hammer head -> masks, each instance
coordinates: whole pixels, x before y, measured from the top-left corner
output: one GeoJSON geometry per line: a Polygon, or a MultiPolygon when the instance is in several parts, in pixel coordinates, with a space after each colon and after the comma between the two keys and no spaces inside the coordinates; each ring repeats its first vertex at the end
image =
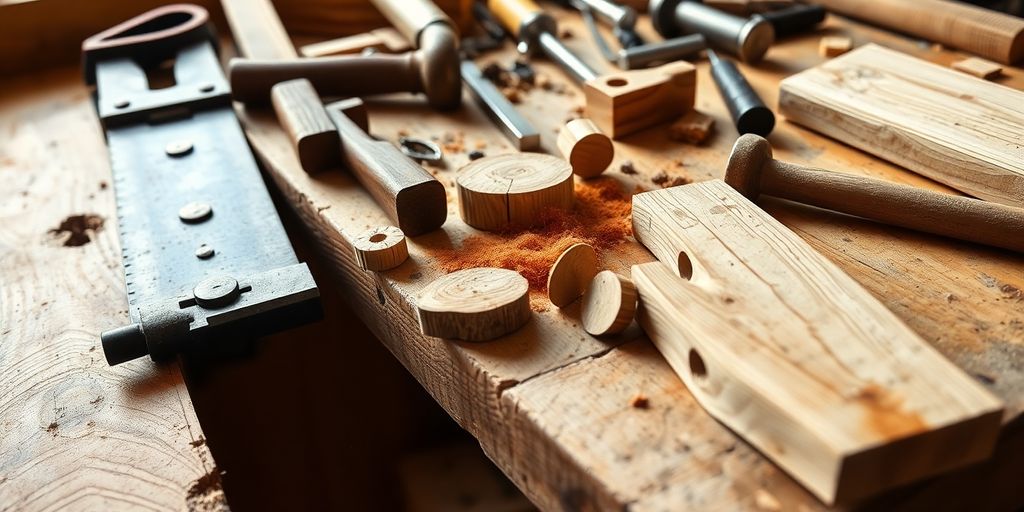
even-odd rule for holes
{"type": "Polygon", "coordinates": [[[675,37],[679,32],[674,19],[674,12],[677,6],[683,0],[650,0],[648,10],[652,24],[656,31],[662,36],[666,38],[675,37]]]}
{"type": "Polygon", "coordinates": [[[753,134],[744,134],[736,141],[729,159],[724,181],[750,200],[756,200],[760,193],[760,181],[763,167],[774,159],[771,147],[767,140],[760,136],[753,134]]]}

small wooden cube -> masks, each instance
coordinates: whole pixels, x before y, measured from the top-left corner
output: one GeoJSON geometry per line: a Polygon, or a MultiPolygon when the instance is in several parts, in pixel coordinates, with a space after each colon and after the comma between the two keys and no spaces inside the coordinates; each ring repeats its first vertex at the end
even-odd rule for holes
{"type": "Polygon", "coordinates": [[[1001,74],[1003,69],[999,64],[983,59],[975,57],[971,57],[966,59],[955,62],[950,66],[954,69],[984,79],[991,79],[1001,74]]]}
{"type": "Polygon", "coordinates": [[[692,144],[701,144],[707,139],[713,129],[714,119],[696,110],[691,110],[671,125],[668,130],[668,137],[672,140],[684,142],[692,144]]]}
{"type": "Polygon", "coordinates": [[[830,58],[838,56],[850,51],[853,47],[853,43],[851,38],[843,36],[827,36],[821,38],[819,45],[819,52],[822,56],[830,58]]]}

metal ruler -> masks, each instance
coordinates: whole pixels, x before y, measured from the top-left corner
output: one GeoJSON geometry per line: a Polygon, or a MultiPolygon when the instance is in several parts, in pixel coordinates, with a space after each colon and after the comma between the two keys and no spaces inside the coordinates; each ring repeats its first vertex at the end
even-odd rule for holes
{"type": "Polygon", "coordinates": [[[169,359],[188,347],[218,339],[257,336],[320,318],[319,291],[306,265],[297,260],[231,106],[230,91],[214,51],[216,41],[205,10],[195,5],[172,5],[150,11],[87,39],[83,44],[86,81],[96,86],[96,106],[108,143],[115,188],[122,252],[131,324],[101,334],[105,356],[111,366],[149,354],[155,360],[169,359]],[[158,70],[173,69],[173,86],[150,88],[158,70]]]}

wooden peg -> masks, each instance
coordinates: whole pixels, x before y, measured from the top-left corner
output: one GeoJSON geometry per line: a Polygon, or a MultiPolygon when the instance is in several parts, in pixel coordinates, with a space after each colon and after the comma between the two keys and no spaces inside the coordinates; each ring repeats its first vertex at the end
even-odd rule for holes
{"type": "Polygon", "coordinates": [[[459,170],[457,181],[460,215],[466,224],[482,230],[498,230],[510,225],[527,226],[536,222],[539,214],[546,208],[571,209],[574,198],[574,187],[572,170],[568,163],[557,157],[536,153],[517,153],[485,157],[471,162],[459,170]]]}
{"type": "Polygon", "coordinates": [[[614,140],[653,125],[676,119],[694,106],[696,86],[696,74],[694,65],[684,61],[677,61],[651,69],[624,71],[600,76],[585,83],[586,114],[603,133],[607,134],[614,140]]]}
{"type": "Polygon", "coordinates": [[[271,100],[279,121],[291,139],[303,169],[311,173],[323,170],[340,161],[340,143],[337,129],[326,113],[317,93],[311,83],[305,79],[296,79],[275,84],[271,90],[271,100]]]}
{"type": "Polygon", "coordinates": [[[991,79],[1001,75],[1003,68],[999,64],[976,57],[971,57],[966,59],[958,61],[952,63],[951,67],[956,70],[984,79],[991,79]]]}
{"type": "Polygon", "coordinates": [[[515,271],[497,268],[474,268],[460,271],[441,277],[425,287],[415,298],[421,330],[425,335],[443,338],[471,341],[486,341],[516,331],[530,319],[529,288],[527,280],[515,271]]]}
{"type": "Polygon", "coordinates": [[[609,270],[605,270],[597,274],[590,283],[584,295],[582,310],[582,323],[586,332],[595,336],[618,334],[632,323],[636,309],[637,299],[637,290],[630,280],[609,270]]]}
{"type": "Polygon", "coordinates": [[[560,308],[565,307],[583,295],[591,281],[598,271],[598,261],[596,252],[589,244],[579,243],[571,246],[562,253],[550,269],[547,285],[549,299],[553,305],[560,308]]]}
{"type": "Polygon", "coordinates": [[[571,120],[562,128],[557,139],[557,145],[561,153],[569,162],[573,172],[585,178],[595,177],[603,173],[610,164],[614,156],[614,148],[611,140],[598,129],[591,120],[585,118],[571,120]]]}
{"type": "Polygon", "coordinates": [[[401,265],[408,257],[408,249],[405,234],[396,226],[382,226],[369,229],[356,237],[352,242],[359,265],[363,270],[376,271],[385,271],[401,265]]]}

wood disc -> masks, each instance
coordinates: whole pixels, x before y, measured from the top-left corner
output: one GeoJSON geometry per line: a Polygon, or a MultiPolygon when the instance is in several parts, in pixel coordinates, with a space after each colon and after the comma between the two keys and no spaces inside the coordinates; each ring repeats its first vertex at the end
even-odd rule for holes
{"type": "Polygon", "coordinates": [[[574,198],[574,186],[572,169],[568,163],[554,156],[537,153],[517,153],[480,158],[461,168],[457,180],[460,214],[466,224],[482,230],[498,230],[511,225],[528,226],[535,223],[540,212],[547,208],[571,209],[574,198]]]}
{"type": "Polygon", "coordinates": [[[402,264],[408,257],[408,249],[404,233],[396,226],[381,226],[367,230],[356,237],[352,243],[358,263],[363,270],[376,271],[382,271],[394,268],[402,264]]]}
{"type": "Polygon", "coordinates": [[[611,271],[606,270],[597,274],[591,282],[584,296],[582,308],[582,322],[585,330],[592,335],[599,336],[619,333],[632,323],[635,313],[638,295],[635,287],[630,280],[611,271]]]}
{"type": "Polygon", "coordinates": [[[549,299],[553,305],[560,308],[565,307],[583,295],[588,286],[598,271],[598,261],[596,251],[588,244],[581,243],[572,245],[562,253],[550,269],[547,283],[549,299]]]}
{"type": "Polygon", "coordinates": [[[557,138],[557,145],[560,151],[569,162],[574,173],[585,178],[595,177],[603,173],[611,163],[614,157],[614,149],[612,141],[596,127],[591,120],[584,118],[570,120],[561,130],[557,138]]]}
{"type": "Polygon", "coordinates": [[[517,330],[529,320],[531,313],[527,280],[515,271],[497,268],[474,268],[455,272],[442,277],[427,285],[415,298],[422,333],[429,336],[476,341],[490,340],[517,330]]]}

